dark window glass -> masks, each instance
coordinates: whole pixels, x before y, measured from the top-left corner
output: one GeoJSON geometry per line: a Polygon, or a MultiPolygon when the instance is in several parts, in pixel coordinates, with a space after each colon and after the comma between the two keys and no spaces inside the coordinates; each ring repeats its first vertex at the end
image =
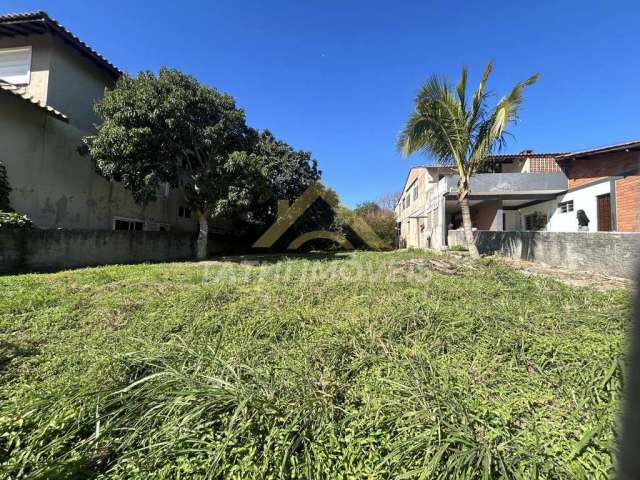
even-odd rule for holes
{"type": "Polygon", "coordinates": [[[533,216],[531,215],[529,215],[525,217],[525,229],[529,231],[532,230],[533,220],[533,216]]]}
{"type": "Polygon", "coordinates": [[[178,209],[178,216],[180,217],[187,218],[191,218],[192,214],[192,212],[190,208],[182,206],[181,205],[178,209]]]}
{"type": "Polygon", "coordinates": [[[121,220],[115,220],[115,223],[114,230],[129,230],[129,222],[121,220]]]}
{"type": "Polygon", "coordinates": [[[559,208],[561,213],[573,212],[574,210],[574,204],[573,200],[569,200],[571,201],[563,202],[559,203],[559,208]]]}
{"type": "Polygon", "coordinates": [[[540,214],[534,214],[525,216],[525,230],[532,231],[538,231],[544,229],[548,221],[547,215],[540,214]]]}

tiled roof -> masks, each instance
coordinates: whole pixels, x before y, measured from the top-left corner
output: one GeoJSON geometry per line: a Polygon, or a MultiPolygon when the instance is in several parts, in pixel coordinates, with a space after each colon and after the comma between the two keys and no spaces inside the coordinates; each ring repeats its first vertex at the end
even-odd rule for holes
{"type": "Polygon", "coordinates": [[[48,114],[58,119],[67,123],[70,121],[67,116],[55,109],[26,94],[21,88],[8,84],[0,82],[0,91],[17,97],[31,104],[35,107],[45,111],[48,114]]]}
{"type": "Polygon", "coordinates": [[[626,142],[602,147],[599,147],[586,150],[567,153],[561,156],[560,155],[560,159],[567,159],[576,157],[597,155],[598,154],[620,151],[635,148],[640,148],[640,140],[634,140],[626,142]]]}
{"type": "Polygon", "coordinates": [[[421,168],[430,169],[448,169],[455,168],[455,165],[433,164],[424,164],[420,165],[415,165],[410,168],[410,170],[421,168]]]}
{"type": "Polygon", "coordinates": [[[506,160],[515,159],[538,158],[556,158],[567,154],[567,152],[542,152],[524,151],[519,153],[511,154],[499,154],[487,156],[486,158],[492,160],[506,160]]]}
{"type": "Polygon", "coordinates": [[[51,32],[59,36],[87,57],[106,70],[115,77],[121,76],[122,71],[120,70],[99,53],[82,41],[58,22],[50,17],[45,11],[37,11],[35,12],[17,13],[0,16],[0,37],[5,37],[24,36],[32,34],[39,34],[51,32]]]}

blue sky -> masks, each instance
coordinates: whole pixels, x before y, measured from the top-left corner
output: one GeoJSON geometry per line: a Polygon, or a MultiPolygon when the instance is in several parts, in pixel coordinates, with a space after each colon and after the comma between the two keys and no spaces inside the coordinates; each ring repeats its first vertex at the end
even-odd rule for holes
{"type": "Polygon", "coordinates": [[[571,1],[539,2],[467,2],[319,0],[259,0],[173,1],[3,0],[0,13],[43,9],[122,69],[130,72],[174,66],[221,90],[231,93],[246,110],[251,126],[268,129],[297,148],[310,150],[320,163],[325,179],[349,206],[401,188],[410,165],[429,162],[423,157],[400,158],[395,148],[395,138],[412,106],[413,99],[422,82],[434,72],[456,79],[463,64],[469,65],[474,85],[488,58],[496,62],[491,84],[497,98],[518,81],[538,71],[543,78],[527,92],[526,103],[507,150],[561,151],[585,148],[640,138],[640,6],[637,2],[571,1]]]}

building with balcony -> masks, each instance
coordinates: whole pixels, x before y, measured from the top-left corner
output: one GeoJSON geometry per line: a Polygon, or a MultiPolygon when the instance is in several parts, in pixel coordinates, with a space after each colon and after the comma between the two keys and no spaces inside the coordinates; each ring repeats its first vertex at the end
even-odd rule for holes
{"type": "MultiPolygon", "coordinates": [[[[562,153],[536,153],[528,151],[510,155],[496,155],[487,159],[486,172],[477,174],[471,179],[469,199],[474,230],[503,231],[529,231],[574,232],[603,231],[640,232],[640,140],[580,152],[562,153]]],[[[462,217],[457,198],[459,178],[451,168],[419,165],[411,170],[396,210],[398,241],[400,247],[434,248],[446,248],[448,231],[462,229],[462,217]]]]}

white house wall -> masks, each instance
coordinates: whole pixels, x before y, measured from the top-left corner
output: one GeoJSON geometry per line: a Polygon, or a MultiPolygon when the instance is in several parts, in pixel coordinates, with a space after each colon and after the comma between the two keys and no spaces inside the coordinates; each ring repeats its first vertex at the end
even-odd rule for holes
{"type": "Polygon", "coordinates": [[[524,230],[524,222],[525,216],[538,212],[542,213],[547,215],[548,221],[546,231],[555,232],[575,232],[579,231],[579,227],[577,219],[577,210],[584,210],[586,215],[590,219],[589,228],[590,231],[597,231],[597,196],[610,193],[610,183],[608,180],[590,186],[582,187],[559,196],[554,200],[549,201],[520,209],[520,223],[519,228],[509,228],[509,226],[514,226],[514,219],[516,215],[512,215],[512,223],[507,222],[507,230],[524,230]],[[572,212],[561,213],[558,204],[564,202],[571,201],[572,199],[574,203],[574,207],[572,212]]]}

